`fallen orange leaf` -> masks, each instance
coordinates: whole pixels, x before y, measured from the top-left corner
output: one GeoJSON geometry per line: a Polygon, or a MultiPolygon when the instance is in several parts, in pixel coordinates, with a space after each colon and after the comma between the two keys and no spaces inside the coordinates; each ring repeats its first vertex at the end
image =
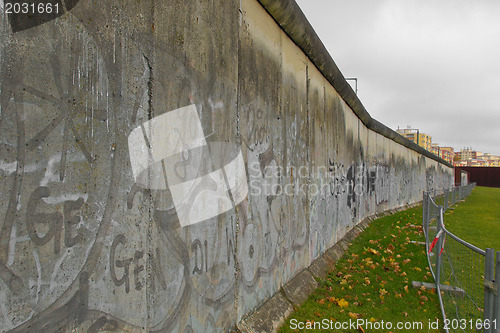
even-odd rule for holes
{"type": "Polygon", "coordinates": [[[338,306],[342,308],[347,307],[349,303],[344,299],[343,298],[337,301],[338,306]]]}
{"type": "Polygon", "coordinates": [[[355,319],[359,318],[359,314],[358,313],[354,313],[350,312],[348,313],[349,317],[352,317],[350,318],[355,319]]]}

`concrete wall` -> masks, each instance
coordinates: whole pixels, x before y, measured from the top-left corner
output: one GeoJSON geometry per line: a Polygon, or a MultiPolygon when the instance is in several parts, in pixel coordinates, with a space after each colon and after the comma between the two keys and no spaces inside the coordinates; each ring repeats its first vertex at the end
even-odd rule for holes
{"type": "MultiPolygon", "coordinates": [[[[334,85],[348,85],[342,79],[332,85],[328,63],[319,64],[317,55],[292,40],[295,32],[271,16],[273,5],[254,0],[230,1],[65,1],[58,15],[35,16],[30,22],[25,16],[0,14],[0,331],[69,331],[75,327],[86,331],[223,331],[232,328],[367,216],[421,200],[421,191],[452,186],[452,169],[441,160],[431,158],[370,118],[350,91],[334,85]],[[243,159],[243,173],[235,157],[235,177],[225,168],[223,185],[211,178],[197,185],[190,200],[178,200],[179,190],[173,188],[172,174],[185,181],[219,170],[203,163],[215,155],[208,143],[232,144],[243,159]],[[191,153],[179,142],[194,128],[205,137],[197,148],[204,153],[191,153]],[[176,136],[163,136],[152,123],[167,126],[176,136]],[[154,154],[179,149],[164,159],[154,154]],[[197,222],[193,216],[205,216],[212,211],[211,217],[197,222]],[[177,115],[194,114],[192,122],[177,115]],[[229,206],[221,199],[231,191],[229,206]],[[196,201],[202,191],[214,193],[196,201]],[[214,205],[210,200],[213,195],[220,200],[214,205]]],[[[273,1],[292,6],[291,13],[297,13],[294,1],[273,1]]]]}

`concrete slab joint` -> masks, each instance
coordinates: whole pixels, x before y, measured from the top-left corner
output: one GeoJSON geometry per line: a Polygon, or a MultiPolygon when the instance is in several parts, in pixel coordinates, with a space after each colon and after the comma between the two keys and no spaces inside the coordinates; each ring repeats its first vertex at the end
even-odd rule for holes
{"type": "Polygon", "coordinates": [[[277,293],[260,308],[251,315],[239,323],[236,327],[243,333],[262,333],[275,332],[281,326],[284,321],[293,311],[293,307],[287,299],[281,293],[277,293]]]}
{"type": "Polygon", "coordinates": [[[312,274],[306,269],[301,272],[283,287],[284,294],[294,307],[299,307],[318,286],[316,281],[312,274]]]}
{"type": "Polygon", "coordinates": [[[327,274],[333,267],[334,266],[323,257],[325,256],[321,256],[315,260],[314,261],[308,268],[308,269],[312,275],[316,278],[325,278],[327,274]]]}

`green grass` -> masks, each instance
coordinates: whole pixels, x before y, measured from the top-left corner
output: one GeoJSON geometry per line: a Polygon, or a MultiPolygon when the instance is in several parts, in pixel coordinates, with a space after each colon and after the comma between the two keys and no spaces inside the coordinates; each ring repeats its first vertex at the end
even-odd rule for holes
{"type": "MultiPolygon", "coordinates": [[[[414,244],[409,241],[424,241],[421,225],[422,217],[422,207],[417,207],[409,210],[375,220],[351,245],[342,258],[338,260],[333,271],[324,279],[319,280],[319,288],[311,295],[307,301],[290,316],[282,327],[280,332],[297,332],[302,331],[313,332],[317,330],[292,329],[291,324],[300,322],[305,323],[321,322],[325,320],[340,324],[359,319],[376,322],[380,324],[390,322],[395,325],[399,322],[421,322],[423,329],[403,330],[407,332],[440,332],[428,328],[429,322],[441,318],[437,296],[434,289],[418,290],[411,288],[411,281],[421,281],[434,282],[428,269],[428,265],[423,245],[414,244]]],[[[364,327],[364,332],[387,332],[391,329],[371,330],[364,327]]],[[[336,331],[349,332],[361,332],[359,328],[336,331]]],[[[393,327],[392,331],[399,331],[393,327]]]]}
{"type": "Polygon", "coordinates": [[[452,233],[470,243],[482,249],[492,248],[500,252],[500,188],[476,187],[465,201],[455,206],[453,210],[449,210],[445,212],[444,219],[445,227],[452,233]]]}
{"type": "MultiPolygon", "coordinates": [[[[443,283],[462,288],[467,292],[468,297],[451,299],[446,293],[443,297],[446,313],[452,318],[463,318],[477,320],[483,319],[484,297],[484,290],[483,281],[485,261],[484,257],[466,248],[448,237],[446,248],[447,255],[443,256],[442,275],[443,283]],[[472,298],[477,307],[466,299],[472,298]],[[453,267],[453,275],[450,268],[453,267]]],[[[444,223],[446,228],[457,236],[481,249],[491,248],[500,251],[500,202],[500,188],[476,187],[467,199],[446,212],[444,216],[444,223]]]]}
{"type": "MultiPolygon", "coordinates": [[[[326,320],[329,325],[338,325],[359,319],[379,323],[390,322],[394,325],[399,322],[408,323],[421,322],[423,329],[367,329],[366,325],[361,328],[334,330],[344,332],[386,332],[390,331],[421,332],[441,332],[440,329],[429,329],[429,323],[438,320],[442,329],[441,315],[437,296],[434,289],[418,290],[411,288],[411,281],[434,282],[427,266],[428,264],[423,246],[411,243],[410,241],[424,241],[421,225],[422,219],[422,206],[375,220],[352,244],[325,279],[319,279],[319,288],[309,297],[307,301],[290,316],[281,328],[281,332],[314,332],[326,330],[302,329],[292,329],[292,324],[302,323],[311,327],[326,320]]],[[[489,247],[500,252],[500,189],[481,187],[476,187],[466,201],[457,204],[445,213],[444,219],[446,228],[468,242],[482,249],[489,247]]],[[[469,276],[470,267],[461,268],[462,258],[455,258],[456,274],[465,274],[460,280],[469,276]]],[[[472,287],[482,293],[482,283],[472,287]]],[[[463,257],[458,248],[456,256],[463,257]]],[[[448,306],[453,305],[447,300],[448,306]]]]}

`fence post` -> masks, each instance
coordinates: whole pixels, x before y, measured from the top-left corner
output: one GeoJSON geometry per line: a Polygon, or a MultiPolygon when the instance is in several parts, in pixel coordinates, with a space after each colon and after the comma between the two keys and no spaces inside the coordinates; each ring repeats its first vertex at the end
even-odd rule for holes
{"type": "Polygon", "coordinates": [[[428,240],[428,222],[429,224],[428,217],[429,216],[428,209],[429,203],[428,199],[428,195],[424,190],[423,195],[423,228],[424,234],[426,238],[426,243],[428,240]]]}
{"type": "Polygon", "coordinates": [[[425,215],[427,206],[427,201],[425,197],[425,191],[423,191],[422,194],[422,227],[424,231],[425,240],[427,241],[427,233],[426,224],[427,219],[425,215]]]}
{"type": "Polygon", "coordinates": [[[428,192],[427,195],[427,199],[428,203],[427,208],[427,216],[428,224],[432,218],[431,211],[432,205],[430,204],[432,199],[430,192],[428,192]]]}
{"type": "Polygon", "coordinates": [[[496,254],[496,259],[495,278],[494,283],[496,291],[494,293],[494,299],[493,314],[492,321],[493,319],[492,326],[493,326],[492,333],[500,333],[500,252],[499,250],[496,254]]]}
{"type": "Polygon", "coordinates": [[[494,286],[495,262],[495,252],[492,248],[487,248],[486,251],[485,261],[484,282],[484,319],[483,323],[488,327],[488,329],[485,328],[483,332],[488,333],[494,332],[491,326],[492,322],[494,318],[494,286]],[[489,322],[490,325],[486,325],[489,322]]]}
{"type": "Polygon", "coordinates": [[[444,201],[443,203],[444,209],[445,212],[448,208],[447,199],[448,201],[448,194],[449,190],[448,189],[444,189],[443,199],[444,201]]]}
{"type": "MultiPolygon", "coordinates": [[[[435,247],[434,246],[435,251],[436,265],[436,274],[435,278],[436,282],[436,290],[439,290],[438,286],[440,285],[441,260],[441,257],[439,252],[442,247],[442,245],[443,237],[439,237],[438,241],[435,247]]],[[[439,207],[439,215],[436,220],[437,222],[437,232],[436,234],[437,236],[442,228],[443,221],[442,218],[443,217],[442,212],[442,207],[437,206],[439,207]]]]}

